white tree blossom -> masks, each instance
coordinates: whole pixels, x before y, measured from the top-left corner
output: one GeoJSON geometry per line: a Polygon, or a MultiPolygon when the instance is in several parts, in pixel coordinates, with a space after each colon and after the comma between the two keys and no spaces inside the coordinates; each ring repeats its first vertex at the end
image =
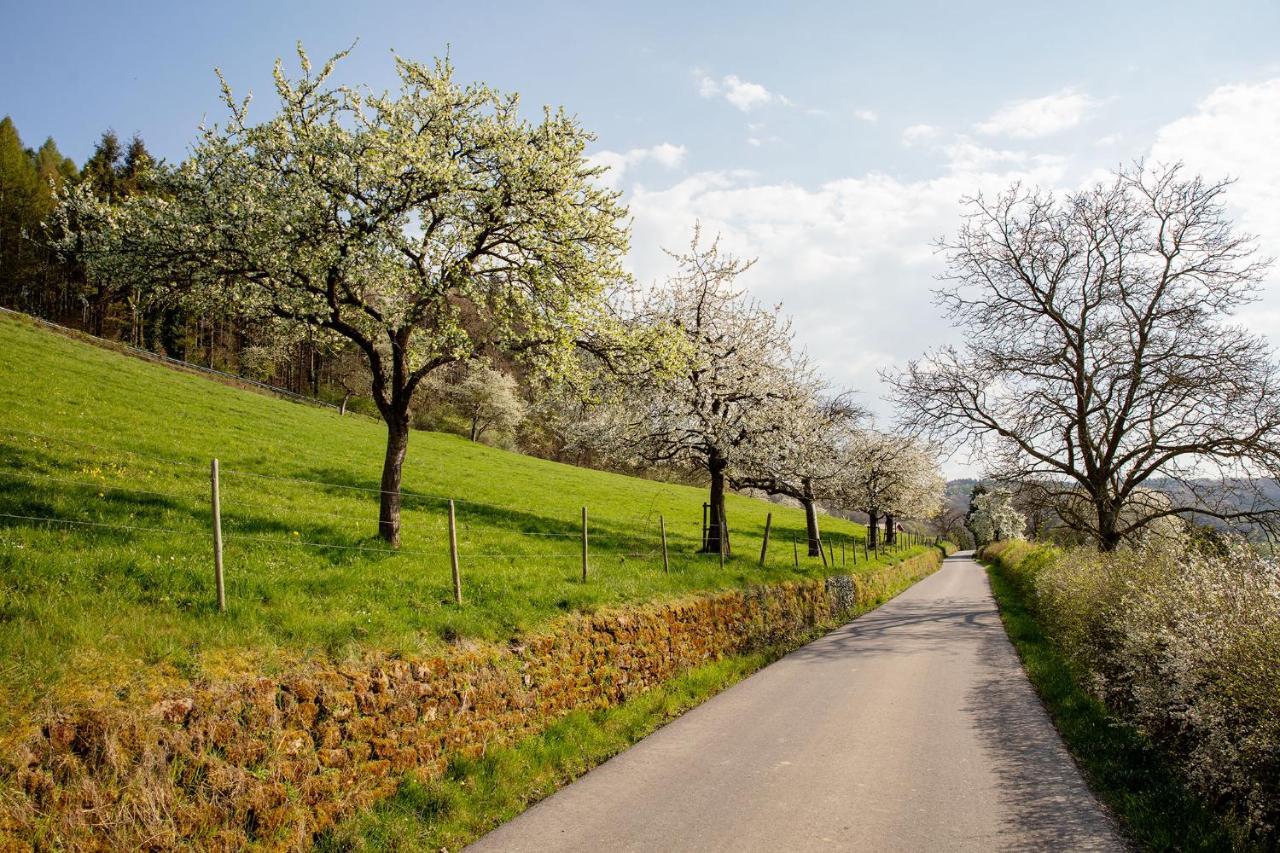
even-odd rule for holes
{"type": "Polygon", "coordinates": [[[1000,489],[991,489],[975,497],[974,503],[975,509],[970,518],[970,529],[979,545],[1013,539],[1022,539],[1026,524],[1026,517],[1014,507],[1012,497],[1008,491],[1000,489]]]}
{"type": "Polygon", "coordinates": [[[679,269],[665,284],[650,291],[636,310],[636,321],[645,328],[670,330],[678,345],[678,356],[662,369],[634,374],[613,388],[610,402],[596,409],[585,440],[636,460],[704,470],[710,478],[708,551],[719,552],[722,539],[728,545],[724,504],[725,488],[736,477],[758,469],[757,461],[785,439],[816,386],[813,369],[793,344],[793,330],[778,305],[768,309],[747,298],[735,282],[753,263],[721,252],[717,240],[704,248],[698,226],[685,253],[669,253],[679,269]]]}
{"type": "Polygon", "coordinates": [[[841,450],[845,463],[835,488],[838,501],[845,507],[863,512],[868,516],[868,544],[874,547],[878,543],[880,519],[885,519],[888,542],[893,543],[896,533],[896,521],[900,518],[928,518],[936,514],[942,503],[945,482],[939,473],[935,454],[927,444],[911,437],[869,429],[853,432],[841,450]]]}
{"type": "Polygon", "coordinates": [[[813,393],[813,389],[797,389],[796,393],[774,409],[784,425],[775,440],[758,446],[757,453],[746,461],[744,469],[731,477],[735,485],[759,489],[769,494],[789,497],[800,502],[805,511],[809,556],[819,556],[821,552],[821,536],[816,505],[835,496],[837,483],[847,462],[842,451],[865,412],[853,403],[848,394],[825,396],[813,393]]]}
{"type": "Polygon", "coordinates": [[[442,381],[439,395],[469,422],[469,436],[472,441],[478,441],[487,432],[505,433],[515,429],[526,417],[526,408],[519,395],[516,381],[513,377],[482,362],[467,365],[461,376],[450,377],[449,381],[442,381]]]}
{"type": "Polygon", "coordinates": [[[423,380],[440,367],[501,351],[524,357],[553,375],[574,367],[573,349],[610,328],[609,289],[626,278],[619,264],[628,244],[623,209],[583,154],[591,136],[568,114],[547,109],[536,124],[520,118],[518,97],[455,81],[449,61],[426,65],[396,57],[399,92],[379,94],[328,82],[341,53],[316,71],[299,45],[302,76],[291,80],[277,61],[274,79],[279,111],[260,123],[250,122],[248,100],[236,101],[224,80],[223,93],[230,116],[225,126],[204,127],[189,159],[159,176],[160,191],[107,210],[84,187],[66,196],[61,216],[97,226],[87,240],[84,228],[70,230],[85,261],[143,277],[151,289],[170,289],[193,301],[232,305],[239,314],[306,326],[348,339],[361,351],[370,374],[372,396],[388,428],[378,533],[398,544],[401,470],[408,444],[409,412],[423,380]]]}

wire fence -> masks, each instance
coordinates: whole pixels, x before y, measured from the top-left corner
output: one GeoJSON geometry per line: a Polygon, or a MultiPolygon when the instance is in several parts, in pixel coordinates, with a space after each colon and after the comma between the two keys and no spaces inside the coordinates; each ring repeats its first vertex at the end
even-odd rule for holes
{"type": "MultiPolygon", "coordinates": [[[[586,506],[579,517],[559,519],[544,516],[502,524],[502,516],[527,514],[511,507],[406,489],[400,491],[407,541],[395,548],[370,536],[384,494],[383,488],[234,467],[99,444],[48,433],[0,428],[0,495],[12,495],[0,507],[0,527],[37,526],[93,533],[119,532],[205,538],[211,542],[220,589],[223,548],[273,546],[396,558],[449,559],[456,603],[462,604],[462,568],[474,571],[500,562],[558,566],[580,563],[580,582],[589,582],[596,568],[615,562],[638,561],[670,573],[672,545],[682,555],[692,547],[714,558],[705,504],[702,520],[668,519],[660,510],[662,487],[632,516],[593,524],[586,506]],[[356,503],[350,511],[342,512],[297,503],[318,495],[356,503]],[[44,458],[29,458],[31,451],[56,449],[44,458]],[[93,509],[85,506],[85,495],[98,499],[93,509]]],[[[879,549],[862,537],[838,533],[817,539],[812,549],[808,535],[789,528],[786,539],[772,530],[772,511],[766,518],[759,564],[780,553],[797,567],[803,559],[820,559],[827,568],[857,565],[877,555],[879,549]]],[[[924,543],[924,538],[904,533],[893,549],[924,543]]]]}

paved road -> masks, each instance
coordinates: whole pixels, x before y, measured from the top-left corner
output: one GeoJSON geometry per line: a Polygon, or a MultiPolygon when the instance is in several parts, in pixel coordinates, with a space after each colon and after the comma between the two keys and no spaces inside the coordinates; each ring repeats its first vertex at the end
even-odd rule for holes
{"type": "Polygon", "coordinates": [[[473,851],[862,851],[1124,850],[1108,819],[1086,787],[1034,693],[1003,630],[983,570],[966,555],[956,555],[938,572],[887,604],[799,650],[698,707],[477,842],[473,851]]]}

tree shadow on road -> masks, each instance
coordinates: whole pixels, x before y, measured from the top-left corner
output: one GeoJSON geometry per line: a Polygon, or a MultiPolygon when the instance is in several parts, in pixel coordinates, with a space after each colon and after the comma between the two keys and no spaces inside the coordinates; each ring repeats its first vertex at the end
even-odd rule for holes
{"type": "Polygon", "coordinates": [[[788,656],[789,660],[818,661],[840,658],[854,660],[861,656],[871,654],[897,656],[953,654],[984,632],[1003,631],[994,602],[988,597],[937,597],[927,593],[933,575],[897,598],[863,615],[788,656]]]}
{"type": "Polygon", "coordinates": [[[984,639],[980,655],[984,670],[970,694],[966,708],[975,722],[979,739],[991,759],[991,765],[1001,782],[1001,798],[1007,810],[1003,818],[1011,836],[1021,838],[1019,845],[1002,849],[1025,849],[1026,839],[1031,839],[1037,849],[1119,851],[1125,849],[1108,816],[1091,794],[1029,682],[1021,671],[1021,663],[997,621],[998,633],[984,639]]]}

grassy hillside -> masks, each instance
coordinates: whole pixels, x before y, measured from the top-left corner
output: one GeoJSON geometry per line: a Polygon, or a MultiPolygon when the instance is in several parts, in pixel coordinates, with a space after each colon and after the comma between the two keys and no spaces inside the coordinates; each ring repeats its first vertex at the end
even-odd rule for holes
{"type": "MultiPolygon", "coordinates": [[[[37,703],[73,699],[139,701],[181,680],[271,669],[313,654],[340,659],[370,647],[414,653],[456,639],[504,640],[566,612],[693,591],[824,573],[821,562],[804,558],[793,568],[791,537],[803,537],[802,513],[734,495],[726,508],[737,555],[721,568],[717,558],[697,555],[703,491],[577,468],[479,446],[450,435],[415,433],[405,468],[403,549],[393,554],[373,537],[384,432],[379,423],[251,393],[54,335],[12,318],[0,319],[0,614],[0,728],[9,727],[37,703]],[[228,613],[214,609],[208,494],[208,462],[216,455],[221,463],[228,613]],[[465,604],[452,605],[445,498],[457,498],[465,604]],[[580,581],[580,513],[590,507],[591,578],[580,581]],[[774,512],[774,538],[766,568],[756,564],[766,512],[774,512]],[[671,572],[664,575],[658,550],[658,514],[667,518],[671,572]]],[[[862,527],[828,519],[831,541],[861,539],[862,527]]]]}

